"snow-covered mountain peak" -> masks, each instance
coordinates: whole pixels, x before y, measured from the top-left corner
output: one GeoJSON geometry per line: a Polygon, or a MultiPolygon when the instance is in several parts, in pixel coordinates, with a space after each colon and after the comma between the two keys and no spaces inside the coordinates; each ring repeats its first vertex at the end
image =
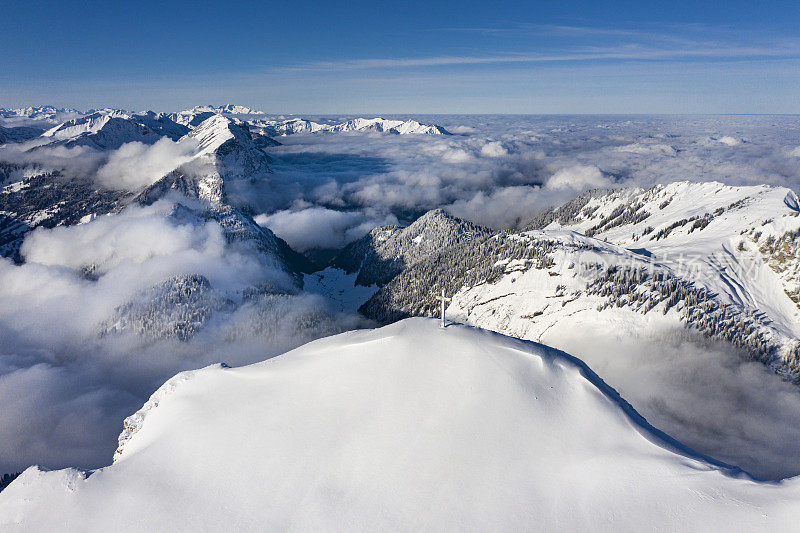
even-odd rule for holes
{"type": "Polygon", "coordinates": [[[490,235],[491,231],[475,224],[457,218],[441,209],[435,209],[426,213],[407,227],[387,226],[376,228],[364,237],[350,244],[333,260],[332,264],[348,272],[359,272],[355,283],[366,286],[385,284],[406,268],[442,249],[457,243],[464,243],[490,235]]]}
{"type": "Polygon", "coordinates": [[[450,237],[454,234],[478,235],[487,234],[488,230],[477,225],[458,218],[449,213],[443,209],[439,208],[428,211],[407,227],[402,230],[401,234],[412,239],[417,239],[417,245],[420,237],[437,240],[450,237]]]}
{"type": "Polygon", "coordinates": [[[253,127],[270,136],[281,136],[301,133],[336,132],[367,132],[399,134],[444,135],[449,135],[449,131],[438,125],[425,125],[413,120],[397,120],[385,119],[378,117],[370,119],[362,118],[355,118],[339,123],[319,123],[309,120],[295,117],[290,119],[276,120],[267,119],[250,121],[253,127]]]}
{"type": "Polygon", "coordinates": [[[221,114],[264,114],[264,112],[244,106],[229,104],[219,106],[208,105],[202,106],[196,106],[190,110],[183,111],[180,113],[196,113],[209,112],[221,114]]]}
{"type": "Polygon", "coordinates": [[[213,115],[239,116],[240,115],[263,115],[263,111],[258,111],[247,107],[228,104],[230,105],[216,106],[207,105],[205,106],[197,106],[193,108],[172,113],[168,115],[171,119],[180,124],[191,127],[196,127],[205,120],[213,115]]]}
{"type": "Polygon", "coordinates": [[[314,530],[323,522],[328,528],[377,530],[528,529],[533,524],[541,530],[742,529],[786,530],[795,528],[800,489],[796,480],[764,485],[727,466],[701,456],[649,425],[634,409],[582,362],[554,349],[459,325],[441,330],[435,320],[411,319],[377,330],[352,332],[317,341],[262,363],[240,368],[216,365],[180,374],[161,387],[139,412],[127,419],[115,463],[88,476],[75,470],[46,472],[32,466],[0,494],[0,526],[23,524],[28,531],[83,530],[285,529],[314,530]]]}
{"type": "Polygon", "coordinates": [[[205,155],[210,153],[217,149],[224,143],[232,139],[243,141],[249,141],[249,137],[244,130],[230,119],[219,114],[214,114],[205,120],[187,135],[187,139],[192,139],[198,143],[197,155],[205,155]]]}
{"type": "Polygon", "coordinates": [[[132,115],[120,110],[103,110],[66,121],[44,132],[38,139],[30,142],[34,145],[42,145],[87,146],[101,150],[115,149],[128,142],[139,142],[151,145],[164,136],[176,139],[187,132],[186,128],[173,122],[166,117],[153,114],[132,115]]]}
{"type": "Polygon", "coordinates": [[[44,137],[50,137],[56,140],[60,140],[72,138],[85,133],[95,133],[102,129],[114,116],[125,119],[130,118],[126,115],[100,112],[96,112],[78,118],[67,121],[52,128],[41,135],[44,137]]]}
{"type": "Polygon", "coordinates": [[[213,114],[179,140],[179,144],[187,146],[190,155],[188,160],[144,191],[138,196],[145,201],[152,202],[170,190],[178,190],[187,195],[217,203],[222,202],[226,196],[225,182],[235,180],[246,180],[253,182],[266,179],[269,173],[269,157],[253,140],[246,123],[240,123],[220,114],[213,114]]]}

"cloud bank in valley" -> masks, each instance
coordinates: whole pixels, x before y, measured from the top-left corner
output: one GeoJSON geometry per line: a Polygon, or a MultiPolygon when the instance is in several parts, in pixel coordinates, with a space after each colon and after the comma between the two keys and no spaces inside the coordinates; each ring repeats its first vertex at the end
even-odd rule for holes
{"type": "MultiPolygon", "coordinates": [[[[800,142],[800,121],[795,117],[645,117],[421,116],[418,121],[439,123],[457,136],[298,135],[279,138],[284,146],[270,148],[276,179],[284,188],[279,194],[255,191],[252,197],[257,211],[266,218],[300,200],[303,205],[351,213],[361,211],[363,220],[378,220],[390,214],[405,223],[429,209],[442,207],[460,217],[501,230],[517,227],[546,207],[566,201],[589,188],[651,185],[681,180],[716,181],[737,185],[764,183],[800,188],[800,160],[794,155],[800,142]]],[[[327,239],[316,239],[318,247],[329,248],[356,237],[349,225],[330,231],[326,228],[327,239]]],[[[311,245],[274,220],[272,228],[289,241],[311,245]]]]}
{"type": "Polygon", "coordinates": [[[99,186],[115,190],[135,192],[155,182],[169,172],[191,160],[191,156],[197,145],[192,139],[184,139],[180,143],[164,137],[152,144],[145,144],[137,141],[126,143],[116,150],[101,151],[87,146],[36,146],[36,141],[25,143],[0,145],[0,162],[30,167],[28,173],[58,171],[67,177],[81,177],[95,180],[99,186]]]}
{"type": "Polygon", "coordinates": [[[298,208],[278,211],[269,215],[259,215],[254,220],[259,224],[269,228],[284,239],[297,251],[303,252],[313,249],[327,249],[344,247],[348,243],[361,237],[375,227],[390,224],[397,224],[397,218],[391,213],[379,215],[368,209],[356,211],[342,211],[316,206],[304,207],[302,205],[298,208]]]}
{"type": "Polygon", "coordinates": [[[800,456],[800,394],[796,385],[785,382],[760,363],[748,360],[747,356],[723,342],[710,341],[694,332],[651,324],[650,329],[639,335],[627,330],[622,333],[588,325],[582,334],[543,339],[544,343],[555,342],[561,348],[585,361],[655,426],[693,448],[746,469],[752,474],[773,480],[800,474],[797,460],[800,456]]]}
{"type": "MultiPolygon", "coordinates": [[[[286,275],[242,243],[227,242],[217,221],[189,221],[176,215],[172,199],[146,207],[131,206],[119,214],[99,217],[83,225],[34,230],[22,246],[23,266],[0,259],[0,402],[0,473],[37,463],[47,467],[93,467],[108,463],[123,418],[138,408],[152,391],[176,372],[220,361],[238,365],[260,360],[319,336],[362,325],[356,317],[334,313],[319,296],[294,292],[286,275]],[[185,342],[172,338],[148,338],[129,333],[102,335],[103,326],[120,306],[171,277],[191,273],[205,277],[222,303],[197,335],[185,342]],[[249,300],[245,296],[253,286],[274,286],[287,292],[249,300]]],[[[259,224],[268,227],[298,250],[339,248],[378,225],[408,222],[429,209],[441,207],[462,218],[499,229],[518,228],[545,207],[560,203],[591,187],[646,186],[678,180],[716,180],[731,184],[764,183],[800,187],[800,120],[794,117],[414,117],[441,124],[457,135],[443,137],[365,134],[294,135],[280,138],[282,146],[269,148],[272,173],[268,184],[244,180],[230,186],[237,200],[245,203],[259,224]]],[[[692,349],[680,346],[667,350],[663,358],[646,358],[637,374],[666,384],[646,391],[626,382],[633,392],[630,400],[658,425],[712,449],[731,450],[752,438],[772,472],[791,473],[779,463],[781,455],[793,457],[800,403],[795,392],[749,366],[724,367],[730,357],[719,347],[692,349]],[[727,384],[712,397],[699,395],[715,382],[727,384]],[[687,398],[706,403],[696,410],[687,398]],[[681,354],[698,352],[689,362],[681,354]],[[752,407],[743,415],[743,402],[752,407]],[[732,424],[713,423],[728,418],[732,424]]],[[[185,161],[189,152],[178,143],[162,140],[150,146],[132,142],[115,151],[57,147],[24,152],[11,145],[0,147],[0,159],[65,170],[65,174],[94,179],[103,186],[135,192],[185,161]]],[[[625,381],[620,366],[601,354],[590,362],[604,376],[625,381]]]]}
{"type": "MultiPolygon", "coordinates": [[[[516,228],[546,207],[565,202],[584,190],[601,187],[646,186],[680,180],[701,181],[717,180],[729,184],[772,184],[800,188],[800,125],[795,117],[647,117],[413,116],[424,123],[438,123],[458,134],[449,136],[361,134],[356,133],[292,135],[279,138],[284,145],[269,148],[274,176],[268,183],[235,182],[226,185],[231,199],[262,215],[260,220],[299,248],[334,248],[357,238],[374,224],[410,221],[428,210],[441,207],[463,218],[498,229],[516,228]],[[291,219],[299,223],[321,222],[312,236],[285,222],[291,219]]],[[[67,174],[94,178],[100,185],[119,190],[138,191],[189,160],[193,147],[190,141],[175,142],[165,138],[151,145],[131,142],[114,151],[100,152],[89,148],[41,147],[25,153],[13,145],[0,146],[0,160],[64,169],[67,174]]],[[[308,117],[321,122],[340,121],[348,117],[308,117]]]]}
{"type": "Polygon", "coordinates": [[[105,163],[97,171],[96,176],[100,184],[109,188],[134,191],[142,187],[150,185],[177,167],[190,161],[196,144],[187,139],[181,142],[177,142],[165,137],[150,146],[139,142],[132,142],[124,144],[117,150],[112,152],[105,163]]]}
{"type": "Polygon", "coordinates": [[[288,275],[245,242],[227,242],[217,221],[189,221],[175,214],[175,203],[163,199],[149,207],[130,206],[117,215],[102,216],[78,226],[34,230],[26,239],[21,250],[26,262],[20,266],[0,258],[0,399],[4,406],[0,418],[0,472],[13,471],[34,463],[53,468],[66,466],[97,467],[109,462],[123,418],[136,410],[161,383],[179,371],[222,361],[235,365],[259,361],[321,336],[360,326],[361,319],[329,310],[326,300],[314,295],[298,294],[288,275]],[[199,333],[186,341],[134,331],[103,335],[118,308],[168,279],[187,274],[202,276],[224,305],[211,315],[199,333]],[[265,296],[249,295],[253,288],[266,286],[272,288],[265,296]]]}

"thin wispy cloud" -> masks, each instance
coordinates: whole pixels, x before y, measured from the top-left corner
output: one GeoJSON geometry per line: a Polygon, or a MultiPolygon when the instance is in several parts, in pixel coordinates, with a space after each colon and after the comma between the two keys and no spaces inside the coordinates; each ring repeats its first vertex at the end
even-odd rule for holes
{"type": "MultiPolygon", "coordinates": [[[[504,35],[517,34],[540,35],[568,35],[584,37],[622,37],[655,39],[678,40],[683,39],[677,35],[682,31],[699,30],[702,26],[696,24],[686,25],[679,27],[671,27],[668,32],[639,29],[631,29],[567,25],[522,23],[503,27],[447,27],[436,30],[438,31],[472,33],[488,35],[504,35]]],[[[706,31],[710,28],[702,27],[706,31]]]]}
{"type": "Polygon", "coordinates": [[[532,53],[513,53],[482,56],[474,55],[449,55],[422,57],[403,57],[363,58],[328,61],[315,61],[288,67],[283,70],[309,71],[385,69],[471,65],[481,65],[526,63],[583,62],[617,60],[628,61],[691,60],[703,59],[714,60],[788,59],[800,57],[800,44],[792,43],[774,47],[753,46],[749,47],[736,47],[708,44],[695,47],[667,48],[660,49],[641,47],[637,45],[627,45],[615,48],[584,48],[570,52],[546,54],[532,53]]]}
{"type": "MultiPolygon", "coordinates": [[[[713,43],[732,46],[745,41],[766,43],[764,35],[754,30],[744,30],[740,28],[735,31],[728,27],[694,23],[672,24],[649,28],[621,28],[569,25],[521,23],[503,27],[452,27],[438,28],[436,32],[469,33],[480,35],[505,37],[518,36],[552,38],[593,39],[614,40],[618,43],[628,42],[645,43],[665,43],[682,44],[687,46],[713,43]]],[[[777,36],[771,36],[770,43],[779,43],[777,36]]]]}
{"type": "Polygon", "coordinates": [[[684,60],[725,60],[782,59],[800,57],[800,40],[792,36],[776,35],[766,36],[755,31],[735,31],[723,26],[710,26],[695,23],[663,25],[651,28],[616,28],[570,25],[520,23],[506,26],[448,27],[426,30],[430,32],[474,35],[472,42],[466,44],[458,37],[441,49],[448,52],[434,55],[410,54],[399,57],[371,57],[335,58],[303,62],[280,69],[298,71],[398,69],[477,65],[570,62],[643,61],[684,60]]]}

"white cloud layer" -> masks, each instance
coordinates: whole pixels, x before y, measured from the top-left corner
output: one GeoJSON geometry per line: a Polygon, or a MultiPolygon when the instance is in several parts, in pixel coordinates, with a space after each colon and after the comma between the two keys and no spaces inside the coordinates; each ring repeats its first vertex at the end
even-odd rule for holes
{"type": "MultiPolygon", "coordinates": [[[[260,360],[332,330],[331,322],[310,320],[311,327],[297,331],[298,317],[327,310],[324,300],[310,295],[285,295],[258,303],[244,301],[245,290],[257,284],[286,286],[288,279],[247,247],[226,242],[217,222],[189,223],[171,215],[172,203],[166,200],[149,207],[136,207],[74,227],[35,230],[21,248],[27,264],[0,263],[0,473],[35,462],[50,467],[73,465],[89,467],[107,464],[124,416],[135,410],[162,381],[178,371],[220,361],[239,364],[260,360]],[[99,337],[99,325],[131,297],[173,275],[201,274],[226,297],[237,300],[237,309],[217,314],[192,341],[144,340],[130,335],[99,337]]],[[[413,118],[438,123],[460,135],[445,137],[358,134],[298,135],[281,138],[282,146],[269,148],[274,160],[269,183],[236,183],[235,194],[249,204],[259,221],[300,250],[341,247],[380,224],[409,221],[429,209],[441,207],[462,218],[504,230],[520,226],[542,209],[568,200],[590,187],[647,186],[679,180],[721,181],[732,185],[766,183],[800,189],[800,119],[793,117],[609,117],[439,116],[413,118]]],[[[623,366],[606,345],[590,362],[601,374],[624,381],[634,393],[630,400],[659,426],[713,449],[730,450],[753,438],[771,471],[781,471],[780,456],[795,457],[800,401],[783,386],[767,380],[753,366],[719,367],[731,357],[715,345],[693,358],[689,349],[677,344],[642,360],[642,368],[623,366]],[[642,376],[662,382],[664,387],[636,387],[642,376]]],[[[65,174],[94,178],[110,187],[137,191],[186,159],[185,149],[168,140],[149,146],[134,143],[104,154],[87,148],[20,150],[10,145],[0,148],[0,159],[66,170],[65,174]]],[[[353,317],[332,315],[335,327],[353,327],[353,317]]]]}
{"type": "Polygon", "coordinates": [[[254,219],[258,224],[269,228],[284,239],[295,249],[302,252],[312,249],[340,248],[364,235],[377,226],[397,223],[396,217],[391,214],[370,216],[369,210],[359,211],[340,211],[319,207],[307,207],[309,208],[282,210],[269,215],[260,215],[254,219]]]}
{"type": "Polygon", "coordinates": [[[570,190],[578,192],[588,189],[608,187],[612,184],[611,180],[607,179],[597,167],[591,166],[577,165],[562,169],[555,173],[546,183],[546,188],[554,190],[570,190]]]}
{"type": "Polygon", "coordinates": [[[185,141],[177,142],[165,137],[151,145],[135,142],[126,143],[117,150],[112,152],[108,158],[107,162],[97,170],[97,179],[102,185],[112,189],[133,191],[150,185],[174,169],[190,160],[195,147],[193,143],[185,141]]]}
{"type": "Polygon", "coordinates": [[[109,462],[123,418],[139,408],[153,390],[176,372],[222,361],[237,365],[262,360],[320,336],[359,326],[359,319],[329,311],[325,300],[318,296],[288,294],[248,297],[246,292],[261,286],[294,291],[288,276],[246,243],[227,242],[219,223],[172,216],[174,203],[165,199],[147,207],[130,206],[119,214],[100,217],[76,226],[34,230],[22,245],[25,263],[19,266],[0,258],[0,413],[0,472],[13,471],[34,463],[49,467],[97,467],[109,462]],[[155,338],[128,332],[102,336],[103,324],[115,316],[115,309],[171,277],[186,274],[203,275],[220,297],[236,304],[214,313],[204,327],[185,343],[173,338],[155,338]]]}

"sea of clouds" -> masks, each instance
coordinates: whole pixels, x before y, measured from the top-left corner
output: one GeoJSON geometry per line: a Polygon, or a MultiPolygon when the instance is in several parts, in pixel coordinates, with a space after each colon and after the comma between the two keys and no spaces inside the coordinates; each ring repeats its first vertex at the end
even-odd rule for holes
{"type": "Polygon", "coordinates": [[[441,207],[462,218],[499,229],[517,228],[544,208],[566,201],[590,188],[630,186],[646,187],[679,180],[716,181],[736,185],[769,183],[800,189],[800,121],[797,117],[777,116],[676,117],[432,116],[421,116],[414,119],[441,124],[455,136],[398,136],[354,134],[326,135],[300,135],[281,137],[282,146],[270,149],[277,181],[284,184],[284,195],[254,194],[252,198],[263,217],[258,219],[297,248],[335,248],[359,235],[363,228],[395,218],[406,223],[428,210],[441,207]],[[335,220],[322,235],[315,235],[318,221],[335,220]]]}
{"type": "MultiPolygon", "coordinates": [[[[134,412],[161,383],[179,371],[222,361],[236,365],[262,360],[322,335],[367,325],[356,316],[335,313],[321,297],[297,292],[259,302],[244,302],[247,289],[266,284],[292,292],[291,280],[250,247],[226,241],[216,221],[190,222],[174,216],[175,203],[186,199],[169,198],[147,207],[132,206],[115,215],[102,216],[82,225],[32,231],[22,247],[23,265],[0,259],[0,473],[30,466],[94,468],[109,463],[124,417],[134,412]],[[225,297],[239,300],[237,310],[217,314],[196,337],[186,342],[170,339],[142,339],[132,335],[100,336],[101,325],[113,315],[115,309],[146,289],[179,274],[201,274],[225,297]]],[[[408,223],[429,209],[441,207],[462,218],[499,229],[516,229],[544,208],[561,203],[590,188],[651,185],[679,180],[716,181],[738,185],[766,183],[800,189],[800,118],[760,116],[709,117],[423,116],[416,120],[444,125],[454,136],[426,136],[352,133],[281,136],[281,146],[270,148],[272,174],[269,181],[232,183],[231,197],[298,251],[340,248],[380,224],[408,223]]],[[[721,347],[680,341],[642,359],[635,343],[622,347],[616,360],[612,344],[602,346],[593,364],[653,421],[707,453],[742,458],[774,477],[797,474],[800,455],[795,428],[800,427],[800,394],[773,375],[747,365],[721,347]]],[[[109,153],[85,148],[42,148],[26,153],[11,145],[0,147],[0,160],[64,169],[66,175],[88,177],[107,188],[136,191],[187,160],[188,146],[163,139],[151,146],[133,142],[109,153]]]]}
{"type": "MultiPolygon", "coordinates": [[[[247,242],[228,242],[219,223],[175,217],[176,200],[165,199],[145,207],[131,205],[118,214],[99,217],[80,225],[35,230],[26,239],[21,250],[25,262],[19,266],[6,259],[0,260],[0,416],[0,471],[14,471],[29,465],[98,467],[108,463],[124,418],[134,412],[163,381],[178,372],[218,362],[240,365],[259,361],[319,337],[367,325],[360,318],[335,312],[321,296],[299,293],[289,275],[247,242]],[[234,303],[234,307],[215,313],[198,334],[188,340],[140,335],[135,331],[103,335],[104,325],[114,321],[116,309],[166,280],[185,274],[196,274],[206,278],[217,295],[234,303]],[[248,297],[248,291],[269,286],[270,294],[248,297]]],[[[191,205],[184,197],[179,202],[191,205]]]]}

